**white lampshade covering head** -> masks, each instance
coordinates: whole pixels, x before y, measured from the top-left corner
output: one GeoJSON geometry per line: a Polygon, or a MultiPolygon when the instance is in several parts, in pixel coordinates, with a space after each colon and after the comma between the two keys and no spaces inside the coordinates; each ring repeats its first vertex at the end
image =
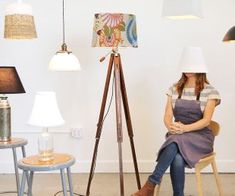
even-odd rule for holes
{"type": "Polygon", "coordinates": [[[197,19],[202,18],[201,0],[164,0],[162,14],[163,17],[170,19],[197,19]]]}
{"type": "Polygon", "coordinates": [[[6,8],[5,11],[5,21],[4,38],[11,39],[32,39],[37,37],[33,14],[32,12],[32,8],[29,4],[23,3],[19,0],[17,1],[19,2],[9,4],[6,8]]]}
{"type": "Polygon", "coordinates": [[[59,51],[61,52],[58,52],[54,55],[49,63],[49,70],[56,71],[77,71],[81,70],[80,62],[79,61],[75,55],[74,55],[70,52],[65,51],[63,52],[59,51]]]}
{"type": "Polygon", "coordinates": [[[46,127],[44,128],[58,126],[64,124],[64,121],[60,113],[57,102],[55,92],[49,91],[46,91],[42,92],[37,92],[36,94],[34,103],[31,115],[29,119],[28,124],[41,127],[46,127]]]}
{"type": "Polygon", "coordinates": [[[181,72],[184,73],[208,73],[207,64],[206,66],[205,60],[203,56],[202,51],[200,47],[187,47],[185,48],[184,48],[180,59],[179,66],[181,72]]]}

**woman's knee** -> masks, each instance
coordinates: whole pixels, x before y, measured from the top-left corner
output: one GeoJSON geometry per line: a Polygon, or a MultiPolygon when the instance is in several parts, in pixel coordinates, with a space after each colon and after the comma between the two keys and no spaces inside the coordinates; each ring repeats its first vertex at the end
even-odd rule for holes
{"type": "Polygon", "coordinates": [[[173,150],[173,149],[177,151],[178,151],[178,144],[174,142],[170,143],[166,148],[171,149],[173,150]]]}
{"type": "Polygon", "coordinates": [[[178,167],[184,167],[185,166],[185,162],[181,154],[179,153],[177,153],[171,165],[171,166],[178,167]]]}

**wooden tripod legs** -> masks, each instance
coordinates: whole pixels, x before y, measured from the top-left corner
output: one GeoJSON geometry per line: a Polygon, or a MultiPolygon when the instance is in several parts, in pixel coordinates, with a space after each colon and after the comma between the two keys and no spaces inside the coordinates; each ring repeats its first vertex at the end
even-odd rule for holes
{"type": "Polygon", "coordinates": [[[110,57],[109,65],[107,73],[105,85],[103,95],[99,118],[97,126],[96,139],[90,171],[88,183],[86,192],[86,196],[90,196],[90,187],[91,183],[94,173],[97,155],[99,142],[102,130],[104,115],[105,108],[108,92],[110,81],[111,76],[113,67],[114,67],[114,71],[115,93],[116,117],[117,135],[118,148],[119,154],[119,164],[120,186],[120,196],[124,196],[124,185],[123,170],[122,147],[123,138],[122,127],[122,113],[121,100],[123,101],[123,105],[128,133],[132,152],[132,156],[134,165],[137,184],[138,189],[142,188],[141,187],[138,168],[137,161],[134,144],[133,136],[133,132],[130,114],[127,96],[122,67],[121,62],[120,53],[112,53],[110,57]]]}

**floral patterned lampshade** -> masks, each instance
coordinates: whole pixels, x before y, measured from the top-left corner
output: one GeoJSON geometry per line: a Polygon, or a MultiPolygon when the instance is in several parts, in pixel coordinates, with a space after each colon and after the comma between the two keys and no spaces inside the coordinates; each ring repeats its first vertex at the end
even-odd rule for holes
{"type": "Polygon", "coordinates": [[[136,18],[135,15],[131,14],[115,13],[96,13],[94,17],[93,37],[92,42],[92,46],[95,47],[138,47],[137,40],[136,18]]]}

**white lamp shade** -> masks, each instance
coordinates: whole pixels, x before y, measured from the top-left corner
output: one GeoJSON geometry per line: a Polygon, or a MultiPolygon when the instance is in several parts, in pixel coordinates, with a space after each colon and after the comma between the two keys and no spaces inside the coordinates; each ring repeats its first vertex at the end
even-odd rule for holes
{"type": "Polygon", "coordinates": [[[37,92],[36,94],[34,103],[31,115],[29,119],[28,124],[41,127],[49,127],[58,126],[64,124],[64,121],[60,113],[57,102],[55,92],[46,91],[44,92],[37,92]]]}
{"type": "Polygon", "coordinates": [[[182,55],[179,63],[180,71],[183,73],[207,73],[208,71],[205,61],[203,56],[202,51],[200,47],[187,47],[183,49],[182,55]]]}
{"type": "Polygon", "coordinates": [[[171,19],[195,19],[202,18],[202,15],[201,4],[200,0],[164,0],[162,14],[162,16],[171,19]]]}
{"type": "Polygon", "coordinates": [[[65,52],[57,52],[52,58],[49,64],[49,70],[58,71],[77,71],[81,70],[81,67],[79,61],[76,57],[76,56],[71,53],[65,52]]]}
{"type": "Polygon", "coordinates": [[[25,15],[32,15],[32,7],[28,4],[20,2],[15,2],[17,3],[12,3],[6,6],[5,13],[5,15],[22,14],[25,15]]]}

